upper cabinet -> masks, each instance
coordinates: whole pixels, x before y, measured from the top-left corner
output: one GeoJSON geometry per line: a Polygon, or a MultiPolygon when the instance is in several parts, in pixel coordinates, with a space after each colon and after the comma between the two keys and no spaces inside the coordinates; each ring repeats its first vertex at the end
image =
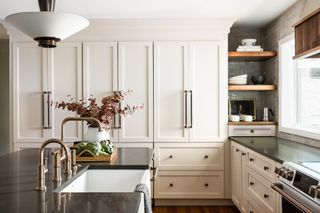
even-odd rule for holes
{"type": "MultiPolygon", "coordinates": [[[[84,98],[87,99],[91,97],[97,98],[98,102],[101,98],[112,94],[113,92],[118,90],[118,78],[117,63],[118,57],[117,42],[84,42],[83,45],[83,73],[84,79],[83,84],[84,98]]],[[[113,129],[110,132],[112,142],[113,141],[118,141],[118,129],[113,129]]]]}
{"type": "MultiPolygon", "coordinates": [[[[44,49],[38,48],[35,44],[25,43],[14,43],[13,48],[13,108],[15,113],[13,113],[14,137],[14,142],[42,142],[47,139],[55,137],[60,139],[60,126],[63,119],[69,116],[75,116],[75,113],[55,109],[53,102],[57,101],[66,100],[68,95],[76,99],[82,98],[82,62],[81,43],[69,43],[61,44],[57,49],[44,49]]],[[[75,141],[82,139],[82,125],[79,123],[67,123],[66,141],[75,141]]]]}
{"type": "Polygon", "coordinates": [[[223,86],[220,82],[221,72],[221,43],[219,42],[155,42],[155,98],[155,142],[212,142],[221,141],[221,130],[220,126],[222,122],[220,109],[221,98],[221,94],[223,86]]]}
{"type": "Polygon", "coordinates": [[[131,116],[124,118],[115,117],[113,127],[111,131],[112,142],[153,142],[153,46],[152,42],[85,42],[83,46],[84,57],[84,93],[86,98],[92,96],[99,100],[103,97],[111,94],[115,91],[132,89],[135,91],[120,104],[124,107],[128,104],[143,104],[144,108],[136,112],[131,116]]]}
{"type": "Polygon", "coordinates": [[[154,47],[154,95],[155,113],[154,117],[155,119],[154,127],[155,131],[155,142],[188,142],[189,138],[188,123],[188,114],[190,117],[190,111],[186,108],[190,104],[187,99],[189,95],[188,86],[188,42],[155,42],[154,47]]]}
{"type": "Polygon", "coordinates": [[[319,52],[320,54],[320,8],[318,8],[318,9],[294,25],[295,31],[295,58],[304,57],[320,57],[319,52]]]}

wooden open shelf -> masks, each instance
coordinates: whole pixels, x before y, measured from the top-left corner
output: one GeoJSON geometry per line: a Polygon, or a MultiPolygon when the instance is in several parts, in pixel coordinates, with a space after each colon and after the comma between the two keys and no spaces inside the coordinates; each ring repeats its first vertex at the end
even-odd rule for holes
{"type": "Polygon", "coordinates": [[[228,88],[229,91],[273,91],[277,90],[277,85],[229,85],[228,88]]]}
{"type": "Polygon", "coordinates": [[[228,53],[229,61],[240,61],[238,62],[245,61],[253,62],[256,61],[264,61],[271,58],[276,56],[278,52],[274,51],[255,51],[257,52],[249,51],[242,52],[234,51],[229,51],[228,53]]]}
{"type": "Polygon", "coordinates": [[[242,122],[228,122],[228,125],[277,125],[277,122],[271,121],[266,122],[264,121],[258,121],[248,122],[244,122],[240,121],[242,122]]]}

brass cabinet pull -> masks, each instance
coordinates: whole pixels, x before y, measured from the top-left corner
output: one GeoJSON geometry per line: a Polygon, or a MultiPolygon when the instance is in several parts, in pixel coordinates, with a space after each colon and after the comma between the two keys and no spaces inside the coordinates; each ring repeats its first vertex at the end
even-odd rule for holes
{"type": "Polygon", "coordinates": [[[188,91],[190,92],[190,124],[189,128],[192,128],[193,124],[193,95],[192,90],[188,91]]]}
{"type": "Polygon", "coordinates": [[[188,120],[188,113],[187,111],[188,107],[187,109],[188,99],[188,92],[186,89],[184,92],[185,101],[184,102],[184,111],[185,109],[184,116],[184,128],[188,128],[187,124],[188,120]]]}
{"type": "Polygon", "coordinates": [[[169,158],[173,158],[173,155],[170,155],[169,158]]]}
{"type": "Polygon", "coordinates": [[[210,185],[207,183],[204,184],[206,188],[207,187],[210,185]]]}
{"type": "Polygon", "coordinates": [[[251,163],[252,162],[254,161],[254,158],[251,158],[249,159],[251,163]]]}
{"type": "Polygon", "coordinates": [[[250,182],[250,186],[254,186],[254,182],[250,182]]]}
{"type": "Polygon", "coordinates": [[[206,159],[210,156],[207,155],[206,154],[204,158],[206,159]]]}
{"type": "Polygon", "coordinates": [[[266,171],[270,169],[269,168],[268,166],[264,166],[264,170],[266,171]]]}
{"type": "Polygon", "coordinates": [[[173,183],[170,183],[169,186],[172,187],[174,186],[173,183]]]}
{"type": "Polygon", "coordinates": [[[43,98],[43,107],[42,111],[43,117],[43,128],[46,129],[51,129],[51,118],[50,114],[51,104],[50,102],[51,98],[51,91],[45,91],[41,94],[43,95],[42,100],[43,98]],[[45,116],[46,115],[48,116],[45,116]]]}
{"type": "Polygon", "coordinates": [[[264,194],[264,198],[267,199],[269,198],[269,195],[268,194],[264,194]]]}

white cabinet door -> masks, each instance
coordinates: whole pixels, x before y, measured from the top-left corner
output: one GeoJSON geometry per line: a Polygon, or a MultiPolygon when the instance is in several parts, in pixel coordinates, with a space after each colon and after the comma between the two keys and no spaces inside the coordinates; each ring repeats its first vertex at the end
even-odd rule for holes
{"type": "MultiPolygon", "coordinates": [[[[113,92],[118,90],[117,63],[117,42],[84,42],[83,45],[83,77],[84,79],[83,84],[84,88],[83,90],[85,99],[93,97],[100,101],[102,97],[108,96],[113,94],[113,92]]],[[[118,142],[118,130],[113,129],[110,131],[111,137],[111,142],[118,142]]]]}
{"type": "Polygon", "coordinates": [[[185,128],[187,111],[186,106],[185,92],[188,87],[187,83],[188,79],[188,42],[156,42],[154,45],[154,76],[155,74],[154,83],[154,102],[155,116],[154,114],[155,122],[155,142],[189,142],[188,128],[185,128]]]}
{"type": "MultiPolygon", "coordinates": [[[[82,48],[81,43],[60,43],[58,48],[51,49],[48,51],[49,59],[48,63],[49,77],[49,88],[51,88],[52,96],[53,101],[67,100],[71,98],[78,100],[82,99],[82,55],[81,50],[82,48]]],[[[52,138],[60,138],[61,126],[62,121],[67,117],[73,117],[78,115],[74,112],[72,112],[65,110],[55,109],[53,105],[52,110],[52,138]]],[[[71,142],[78,141],[82,139],[82,122],[70,122],[65,125],[65,141],[71,142]]]]}
{"type": "Polygon", "coordinates": [[[153,51],[152,42],[120,42],[119,45],[118,55],[119,83],[119,89],[124,91],[132,88],[134,91],[132,95],[126,97],[121,106],[124,107],[128,104],[130,105],[135,104],[143,104],[143,109],[137,111],[132,115],[121,119],[121,123],[119,131],[119,142],[153,142],[153,51]]]}
{"type": "Polygon", "coordinates": [[[34,43],[15,43],[13,46],[13,56],[12,60],[13,64],[13,127],[14,142],[43,142],[47,137],[50,130],[44,129],[44,107],[46,110],[48,106],[44,106],[43,91],[46,91],[47,83],[44,79],[47,79],[46,56],[46,51],[39,47],[34,43]]]}
{"type": "Polygon", "coordinates": [[[212,142],[219,141],[219,96],[220,92],[219,81],[219,42],[190,42],[189,49],[189,89],[190,107],[191,111],[189,117],[188,124],[190,131],[190,142],[212,142]]]}
{"type": "Polygon", "coordinates": [[[233,143],[231,145],[231,196],[232,200],[236,206],[240,209],[241,207],[242,195],[241,191],[242,187],[241,174],[241,152],[240,148],[233,143]]]}

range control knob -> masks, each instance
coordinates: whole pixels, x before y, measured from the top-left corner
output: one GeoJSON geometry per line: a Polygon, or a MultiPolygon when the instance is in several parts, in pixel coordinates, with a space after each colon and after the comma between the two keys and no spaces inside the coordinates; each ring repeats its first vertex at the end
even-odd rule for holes
{"type": "Polygon", "coordinates": [[[286,177],[285,178],[290,181],[292,181],[292,180],[294,176],[294,172],[289,170],[290,171],[284,172],[286,173],[286,177]]]}
{"type": "Polygon", "coordinates": [[[316,191],[315,198],[320,199],[320,187],[319,185],[316,191]]]}
{"type": "Polygon", "coordinates": [[[285,172],[289,170],[288,169],[284,167],[281,167],[279,172],[278,175],[284,177],[285,177],[285,172]]]}
{"type": "Polygon", "coordinates": [[[311,185],[309,188],[308,194],[312,197],[314,198],[316,195],[318,190],[318,186],[316,185],[311,185]]]}

